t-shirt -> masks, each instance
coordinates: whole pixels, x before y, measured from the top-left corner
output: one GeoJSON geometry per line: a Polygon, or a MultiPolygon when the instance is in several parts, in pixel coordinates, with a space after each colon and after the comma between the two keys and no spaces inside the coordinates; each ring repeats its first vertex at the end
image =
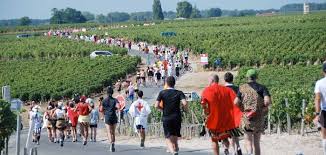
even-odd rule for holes
{"type": "Polygon", "coordinates": [[[239,87],[234,85],[230,83],[226,83],[225,86],[232,89],[237,95],[239,91],[239,87]]]}
{"type": "Polygon", "coordinates": [[[134,88],[131,84],[128,88],[129,95],[134,95],[134,88]]]}
{"type": "Polygon", "coordinates": [[[89,113],[89,104],[88,103],[84,103],[80,102],[79,104],[78,102],[77,108],[78,114],[81,115],[86,116],[84,115],[89,115],[90,111],[89,113]]]}
{"type": "Polygon", "coordinates": [[[56,109],[55,112],[57,119],[64,119],[64,117],[65,111],[61,109],[56,109]]]}
{"type": "MultiPolygon", "coordinates": [[[[266,96],[270,96],[270,94],[268,90],[265,86],[260,84],[256,82],[249,82],[249,84],[248,82],[249,86],[253,88],[262,98],[266,96]]],[[[242,94],[241,92],[238,92],[237,95],[238,98],[241,98],[242,94]]]]}
{"type": "Polygon", "coordinates": [[[316,83],[314,92],[316,93],[320,93],[321,95],[321,110],[322,110],[326,111],[326,77],[324,77],[324,78],[317,81],[316,83]]]}
{"type": "Polygon", "coordinates": [[[157,79],[161,79],[161,73],[160,72],[156,72],[155,75],[157,79]]]}
{"type": "Polygon", "coordinates": [[[174,119],[181,120],[181,113],[180,106],[181,100],[185,99],[185,96],[183,92],[175,89],[165,89],[167,90],[162,90],[159,94],[157,98],[157,101],[163,101],[163,120],[167,120],[174,119]]]}
{"type": "Polygon", "coordinates": [[[90,114],[90,124],[93,124],[91,125],[96,124],[97,124],[99,116],[99,113],[97,109],[92,109],[91,113],[90,114]]]}

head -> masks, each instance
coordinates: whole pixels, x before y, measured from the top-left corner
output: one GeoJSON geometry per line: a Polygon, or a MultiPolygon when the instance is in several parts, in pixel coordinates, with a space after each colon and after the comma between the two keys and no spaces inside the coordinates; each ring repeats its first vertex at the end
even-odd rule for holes
{"type": "Polygon", "coordinates": [[[258,77],[258,71],[255,69],[249,69],[246,74],[246,78],[247,77],[249,81],[256,81],[258,77]]]}
{"type": "Polygon", "coordinates": [[[175,78],[173,76],[169,76],[168,78],[167,76],[166,82],[169,87],[174,88],[175,84],[175,78]]]}
{"type": "Polygon", "coordinates": [[[323,65],[322,69],[323,67],[323,72],[326,77],[326,61],[325,63],[324,61],[323,65]]]}
{"type": "Polygon", "coordinates": [[[143,98],[143,91],[141,90],[140,89],[137,93],[138,98],[143,98]]]}
{"type": "Polygon", "coordinates": [[[70,108],[74,108],[75,106],[76,105],[72,102],[69,102],[69,106],[70,108]]]}
{"type": "Polygon", "coordinates": [[[210,84],[217,83],[218,85],[219,79],[218,75],[214,74],[210,76],[209,81],[210,84]]]}
{"type": "Polygon", "coordinates": [[[85,103],[87,98],[84,94],[82,97],[81,95],[80,102],[85,103]]]}
{"type": "Polygon", "coordinates": [[[233,83],[233,78],[234,78],[232,73],[228,72],[224,75],[224,78],[225,82],[229,83],[233,83]]]}
{"type": "Polygon", "coordinates": [[[113,86],[108,86],[107,90],[107,94],[108,96],[112,96],[114,92],[113,88],[111,87],[113,86]]]}

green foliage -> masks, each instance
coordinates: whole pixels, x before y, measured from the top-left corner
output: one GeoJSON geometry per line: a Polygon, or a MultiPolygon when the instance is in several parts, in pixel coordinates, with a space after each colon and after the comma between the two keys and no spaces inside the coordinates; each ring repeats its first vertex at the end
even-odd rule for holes
{"type": "Polygon", "coordinates": [[[59,99],[62,97],[71,97],[73,94],[78,93],[88,95],[92,93],[100,93],[104,87],[110,85],[119,78],[123,77],[128,73],[133,73],[141,59],[128,56],[112,56],[110,57],[102,57],[94,59],[86,58],[63,58],[51,60],[22,60],[0,61],[0,85],[4,85],[6,84],[10,85],[13,98],[19,98],[24,101],[29,100],[40,100],[59,99]]]}
{"type": "Polygon", "coordinates": [[[87,21],[91,21],[95,20],[95,15],[89,12],[85,11],[81,13],[83,14],[82,15],[85,17],[87,21]]]}
{"type": "MultiPolygon", "coordinates": [[[[321,66],[304,66],[300,65],[288,66],[282,66],[272,65],[259,69],[258,82],[266,86],[270,91],[272,97],[271,116],[271,123],[277,123],[279,119],[284,126],[286,123],[286,112],[289,112],[291,119],[292,123],[299,123],[301,118],[302,118],[301,114],[302,100],[304,99],[306,100],[307,108],[305,118],[310,118],[309,122],[313,116],[313,98],[314,94],[313,90],[315,82],[322,77],[321,70],[321,66]],[[288,98],[289,108],[286,108],[285,103],[285,98],[288,98]]],[[[236,80],[236,84],[242,84],[246,82],[245,73],[250,68],[246,67],[242,67],[236,80]]]]}
{"type": "Polygon", "coordinates": [[[82,23],[86,22],[86,18],[83,16],[81,12],[75,9],[71,8],[67,7],[69,8],[59,10],[56,8],[54,8],[50,11],[52,11],[52,17],[50,19],[50,23],[52,24],[56,24],[73,23],[82,23]]]}
{"type": "Polygon", "coordinates": [[[130,15],[128,13],[120,12],[111,12],[113,13],[108,13],[107,17],[107,21],[110,22],[124,22],[129,20],[130,19],[130,15]]]}
{"type": "Polygon", "coordinates": [[[153,19],[156,20],[164,20],[164,16],[162,11],[161,4],[160,0],[154,0],[152,8],[153,10],[153,19]]]}
{"type": "Polygon", "coordinates": [[[207,11],[207,16],[210,17],[220,17],[222,14],[222,10],[219,8],[212,8],[207,11]]]}
{"type": "Polygon", "coordinates": [[[177,17],[188,18],[190,18],[192,11],[192,6],[189,2],[185,1],[181,1],[183,2],[178,2],[177,5],[177,9],[176,7],[177,13],[177,17]]]}
{"type": "Polygon", "coordinates": [[[25,16],[25,17],[20,18],[20,25],[23,26],[30,25],[31,23],[31,19],[29,17],[25,16]]]}
{"type": "Polygon", "coordinates": [[[0,100],[0,152],[4,149],[5,143],[5,139],[10,137],[11,134],[15,131],[16,127],[16,115],[12,112],[10,108],[11,104],[3,100],[0,100]]]}
{"type": "MultiPolygon", "coordinates": [[[[112,29],[109,36],[116,37],[122,37],[138,41],[143,41],[155,44],[174,45],[181,49],[188,48],[192,49],[195,54],[208,53],[211,66],[216,58],[220,57],[224,66],[235,67],[236,65],[245,66],[249,66],[267,64],[286,64],[291,63],[293,64],[310,62],[311,64],[319,60],[322,61],[326,56],[326,13],[302,15],[263,17],[255,17],[251,16],[213,19],[207,20],[194,20],[167,22],[163,22],[154,26],[146,27],[130,27],[122,29],[112,29]],[[172,32],[176,32],[178,35],[172,38],[162,38],[159,33],[163,31],[172,32]]],[[[94,31],[86,33],[93,34],[103,34],[107,31],[94,31]]]]}
{"type": "Polygon", "coordinates": [[[201,18],[202,17],[200,12],[196,7],[196,5],[192,10],[191,16],[189,17],[194,18],[201,18]]]}
{"type": "Polygon", "coordinates": [[[69,39],[57,38],[37,37],[25,38],[18,39],[14,37],[0,37],[0,59],[4,60],[21,59],[40,59],[38,60],[47,59],[67,57],[89,57],[90,53],[96,50],[111,51],[116,54],[125,55],[127,54],[127,50],[122,48],[114,47],[110,47],[106,45],[95,45],[91,42],[80,41],[80,42],[73,40],[69,39]]]}

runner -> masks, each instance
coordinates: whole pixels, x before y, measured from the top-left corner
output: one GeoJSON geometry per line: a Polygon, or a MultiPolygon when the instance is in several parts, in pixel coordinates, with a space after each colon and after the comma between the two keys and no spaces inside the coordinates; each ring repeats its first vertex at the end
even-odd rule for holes
{"type": "Polygon", "coordinates": [[[148,82],[151,86],[153,84],[154,80],[153,78],[154,74],[154,68],[152,67],[148,67],[147,72],[148,78],[148,82]]]}
{"type": "Polygon", "coordinates": [[[315,93],[315,114],[316,116],[314,120],[315,124],[320,124],[321,128],[322,144],[324,155],[326,155],[326,62],[324,62],[322,66],[323,70],[324,78],[321,79],[316,82],[314,93],[315,93]]]}
{"type": "Polygon", "coordinates": [[[143,68],[140,72],[140,83],[144,86],[146,86],[146,78],[145,71],[143,68]]]}
{"type": "MultiPolygon", "coordinates": [[[[218,85],[219,79],[218,75],[212,75],[210,78],[210,85],[204,89],[202,95],[202,99],[201,103],[206,117],[206,126],[209,130],[210,136],[211,134],[212,146],[214,155],[219,155],[219,147],[218,142],[228,138],[234,135],[238,135],[239,131],[235,129],[240,125],[241,114],[240,110],[237,106],[233,104],[234,98],[235,100],[236,94],[232,90],[226,87],[218,85]]],[[[228,150],[225,150],[225,154],[229,154],[228,150]]]]}
{"type": "Polygon", "coordinates": [[[86,145],[87,143],[89,126],[90,118],[89,114],[91,109],[90,105],[87,103],[86,102],[86,96],[82,96],[80,99],[80,101],[77,106],[75,110],[79,112],[79,116],[78,121],[80,125],[80,128],[81,134],[83,138],[83,145],[86,145]]]}
{"type": "Polygon", "coordinates": [[[172,153],[173,155],[177,155],[179,150],[178,143],[178,137],[182,137],[180,132],[181,128],[181,120],[182,122],[180,104],[182,103],[184,110],[187,110],[187,102],[186,102],[184,93],[181,91],[174,89],[175,83],[175,78],[171,76],[167,78],[166,82],[168,87],[166,90],[162,90],[159,94],[156,101],[155,106],[155,108],[161,109],[163,112],[163,116],[162,120],[163,122],[164,134],[166,139],[166,143],[168,148],[168,151],[172,153]],[[160,104],[161,102],[162,100],[162,104],[160,104]]]}
{"type": "Polygon", "coordinates": [[[156,86],[157,84],[158,86],[161,82],[162,77],[160,72],[160,68],[159,70],[158,68],[155,74],[156,79],[155,77],[156,86]]]}
{"type": "Polygon", "coordinates": [[[63,109],[63,104],[62,102],[58,102],[57,107],[52,116],[54,119],[55,117],[57,121],[56,124],[56,128],[57,128],[59,132],[59,136],[60,146],[63,147],[64,139],[64,131],[66,127],[66,114],[64,110],[63,109]]]}
{"type": "Polygon", "coordinates": [[[40,143],[41,130],[42,126],[42,116],[40,112],[38,111],[40,110],[39,107],[35,106],[32,110],[31,116],[30,116],[32,120],[34,128],[33,126],[33,142],[35,142],[38,146],[40,143]]]}
{"type": "Polygon", "coordinates": [[[54,107],[50,104],[49,104],[45,112],[43,118],[44,116],[43,121],[44,119],[44,125],[47,129],[48,137],[49,142],[54,142],[53,138],[52,137],[52,125],[50,120],[51,116],[51,112],[54,107]]]}
{"type": "Polygon", "coordinates": [[[145,144],[145,132],[147,128],[147,122],[148,116],[151,112],[151,110],[147,102],[142,99],[143,97],[143,91],[139,90],[137,94],[138,94],[138,100],[137,100],[131,104],[129,111],[130,115],[135,118],[134,121],[134,126],[135,130],[138,134],[140,138],[141,142],[140,143],[140,147],[143,148],[145,147],[144,142],[145,144]]]}
{"type": "MultiPolygon", "coordinates": [[[[233,83],[233,77],[232,73],[228,72],[224,75],[225,85],[226,87],[230,88],[235,92],[233,93],[237,94],[239,90],[239,87],[235,86],[233,83]]],[[[239,137],[237,136],[232,136],[231,141],[231,146],[233,147],[233,151],[234,151],[236,155],[242,155],[241,147],[240,146],[239,141],[239,137]]],[[[228,153],[229,145],[230,144],[228,140],[229,139],[226,139],[223,142],[225,147],[226,147],[228,153]]]]}
{"type": "Polygon", "coordinates": [[[266,87],[262,85],[257,83],[256,81],[258,77],[258,73],[256,69],[251,69],[247,71],[246,77],[248,78],[248,83],[241,85],[239,89],[239,92],[235,100],[235,104],[237,104],[240,108],[244,114],[242,118],[242,126],[245,131],[245,136],[246,150],[248,154],[260,155],[261,151],[260,150],[260,139],[261,135],[264,131],[265,123],[264,117],[268,112],[268,107],[271,103],[271,99],[270,94],[266,87]]]}
{"type": "Polygon", "coordinates": [[[128,98],[132,103],[134,100],[134,94],[135,92],[134,87],[132,83],[131,82],[128,88],[128,98]]]}
{"type": "Polygon", "coordinates": [[[69,106],[67,110],[68,112],[68,116],[71,123],[72,138],[72,142],[77,142],[77,129],[76,129],[78,121],[78,114],[75,109],[76,108],[74,102],[69,102],[69,106]]]}
{"type": "Polygon", "coordinates": [[[99,121],[99,113],[97,109],[95,109],[95,106],[93,102],[90,103],[90,104],[92,111],[91,109],[90,118],[90,123],[91,135],[90,137],[91,141],[96,142],[97,128],[98,125],[97,125],[99,121]]]}
{"type": "Polygon", "coordinates": [[[117,118],[116,112],[119,108],[119,104],[117,100],[114,98],[112,96],[114,92],[112,87],[109,86],[107,90],[107,95],[109,96],[105,99],[103,101],[102,105],[104,113],[104,120],[107,131],[108,139],[110,139],[110,150],[111,152],[115,152],[115,133],[116,125],[118,121],[118,116],[117,118]]]}

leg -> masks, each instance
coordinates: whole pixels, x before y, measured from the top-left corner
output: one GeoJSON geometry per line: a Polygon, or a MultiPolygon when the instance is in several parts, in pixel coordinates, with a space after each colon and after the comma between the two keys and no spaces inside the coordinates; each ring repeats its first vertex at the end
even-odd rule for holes
{"type": "Polygon", "coordinates": [[[326,155],[326,128],[322,127],[321,128],[321,132],[322,140],[322,144],[324,155],[326,155]]]}
{"type": "Polygon", "coordinates": [[[261,134],[259,131],[258,133],[254,133],[253,135],[254,149],[255,155],[260,155],[261,154],[260,145],[260,140],[261,134]]]}
{"type": "Polygon", "coordinates": [[[145,129],[141,128],[143,129],[140,129],[140,136],[141,142],[140,146],[143,147],[144,147],[145,139],[145,129]]]}
{"type": "Polygon", "coordinates": [[[84,126],[84,130],[85,134],[84,132],[85,136],[85,140],[87,143],[89,131],[89,124],[87,123],[83,124],[86,126],[84,126]]]}
{"type": "Polygon", "coordinates": [[[80,128],[80,133],[83,139],[83,141],[85,141],[84,128],[84,127],[83,123],[81,123],[79,124],[80,128]]]}
{"type": "Polygon", "coordinates": [[[173,145],[171,138],[171,137],[167,138],[166,139],[166,144],[169,152],[173,153],[174,152],[173,145]]]}
{"type": "Polygon", "coordinates": [[[93,127],[90,127],[90,132],[91,130],[90,135],[91,142],[93,139],[93,127]]]}
{"type": "Polygon", "coordinates": [[[229,138],[227,138],[222,141],[222,142],[224,146],[224,150],[225,148],[224,152],[225,154],[229,154],[229,149],[230,143],[228,139],[229,138]]]}
{"type": "Polygon", "coordinates": [[[218,142],[216,142],[212,141],[212,145],[213,153],[215,155],[219,155],[219,147],[218,142]]]}
{"type": "Polygon", "coordinates": [[[237,155],[242,155],[241,146],[240,148],[239,139],[238,137],[232,137],[231,144],[233,148],[235,153],[237,153],[237,155]]]}
{"type": "Polygon", "coordinates": [[[52,133],[51,128],[47,128],[48,136],[49,142],[52,142],[52,133]]]}
{"type": "Polygon", "coordinates": [[[96,142],[97,132],[97,128],[95,126],[93,133],[94,131],[93,141],[96,142]]]}
{"type": "Polygon", "coordinates": [[[115,143],[115,132],[116,124],[110,126],[110,131],[111,143],[115,143]]]}
{"type": "Polygon", "coordinates": [[[253,133],[251,132],[245,132],[244,136],[245,142],[245,143],[247,154],[253,154],[253,150],[252,146],[253,140],[253,133]]]}

